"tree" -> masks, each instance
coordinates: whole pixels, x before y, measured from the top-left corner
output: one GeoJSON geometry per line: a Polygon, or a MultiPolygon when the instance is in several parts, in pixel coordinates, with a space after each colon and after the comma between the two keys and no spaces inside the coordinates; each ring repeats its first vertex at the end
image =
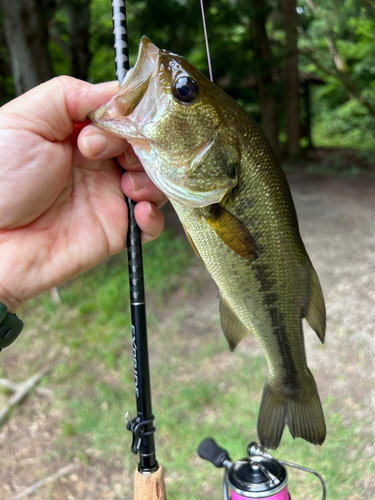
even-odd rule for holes
{"type": "Polygon", "coordinates": [[[50,11],[46,9],[46,1],[30,0],[19,0],[15,1],[5,0],[0,0],[0,6],[3,12],[4,32],[11,59],[12,72],[16,94],[19,95],[39,84],[53,77],[52,66],[48,49],[48,40],[47,19],[50,11]]]}
{"type": "MultiPolygon", "coordinates": [[[[67,61],[70,75],[83,80],[87,79],[91,53],[89,49],[90,11],[91,0],[18,0],[14,1],[0,0],[0,7],[3,13],[3,29],[11,60],[12,72],[16,94],[19,95],[54,76],[50,40],[54,41],[67,61]]],[[[56,58],[56,53],[52,51],[56,58]]]]}
{"type": "Polygon", "coordinates": [[[252,21],[251,21],[254,39],[255,51],[255,58],[257,65],[257,78],[259,89],[260,101],[262,117],[262,127],[265,134],[269,140],[277,156],[280,156],[279,137],[278,109],[275,91],[276,86],[273,78],[274,60],[273,60],[271,48],[266,29],[267,18],[270,12],[270,8],[264,0],[250,0],[252,8],[252,21]]]}
{"type": "Polygon", "coordinates": [[[57,45],[69,63],[69,73],[70,75],[83,80],[87,80],[89,67],[92,55],[89,48],[90,26],[91,17],[90,14],[91,0],[58,0],[56,12],[54,17],[51,21],[49,27],[49,34],[51,38],[57,45]]]}
{"type": "Polygon", "coordinates": [[[286,54],[285,70],[284,74],[285,90],[285,118],[287,137],[287,153],[291,156],[298,156],[301,150],[300,145],[300,106],[299,87],[298,56],[298,23],[297,4],[296,0],[282,0],[282,4],[284,19],[284,23],[286,35],[286,42],[285,46],[286,54]]]}

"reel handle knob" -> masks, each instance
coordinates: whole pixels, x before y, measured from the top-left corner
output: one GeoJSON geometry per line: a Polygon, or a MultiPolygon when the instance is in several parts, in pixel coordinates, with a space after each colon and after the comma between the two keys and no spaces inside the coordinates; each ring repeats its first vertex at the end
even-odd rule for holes
{"type": "Polygon", "coordinates": [[[198,448],[198,454],[202,459],[206,459],[218,468],[221,468],[226,466],[225,462],[228,462],[229,466],[230,459],[227,451],[217,445],[217,443],[211,438],[207,438],[201,442],[198,448]]]}

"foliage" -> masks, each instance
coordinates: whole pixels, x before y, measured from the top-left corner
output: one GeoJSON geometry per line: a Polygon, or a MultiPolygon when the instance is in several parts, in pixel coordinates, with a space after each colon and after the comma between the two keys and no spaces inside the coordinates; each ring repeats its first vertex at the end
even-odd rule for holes
{"type": "Polygon", "coordinates": [[[365,0],[348,0],[340,1],[320,0],[316,2],[316,7],[311,8],[312,0],[304,0],[300,2],[303,34],[300,38],[300,45],[303,55],[301,59],[301,69],[320,74],[325,83],[315,92],[314,109],[315,124],[320,129],[324,128],[326,137],[330,137],[331,143],[352,146],[366,145],[375,148],[375,99],[374,95],[375,81],[375,58],[374,53],[375,31],[375,10],[373,2],[365,0]]]}
{"type": "MultiPolygon", "coordinates": [[[[319,130],[326,130],[325,137],[331,137],[331,144],[342,144],[353,146],[365,143],[369,147],[374,147],[374,119],[363,104],[352,95],[335,74],[335,64],[328,40],[331,36],[355,86],[367,102],[375,108],[374,88],[375,84],[375,55],[374,46],[375,20],[373,4],[367,0],[348,0],[342,1],[318,0],[315,11],[310,8],[311,0],[299,0],[300,46],[303,53],[307,50],[329,71],[325,72],[303,54],[300,59],[300,70],[321,77],[324,82],[313,91],[313,132],[319,144],[320,137],[319,130]]],[[[259,98],[256,87],[247,84],[256,74],[256,62],[254,58],[254,44],[251,27],[251,4],[242,0],[222,1],[212,0],[206,3],[206,22],[208,27],[211,55],[215,80],[234,98],[238,101],[260,122],[259,98]]],[[[130,31],[131,65],[135,61],[138,40],[145,34],[151,38],[157,46],[169,48],[186,57],[207,75],[207,64],[199,6],[195,0],[168,1],[161,3],[155,0],[139,0],[128,5],[128,24],[130,31]]],[[[107,3],[103,0],[92,0],[91,48],[93,55],[90,71],[90,79],[95,82],[114,78],[112,32],[107,3]]],[[[285,33],[279,1],[269,1],[270,14],[267,28],[273,53],[273,64],[282,72],[284,58],[285,33]]],[[[282,87],[278,91],[282,96],[282,87]]]]}
{"type": "MultiPolygon", "coordinates": [[[[301,52],[299,71],[321,78],[322,82],[313,92],[313,135],[319,146],[322,130],[326,130],[325,138],[329,137],[332,145],[342,143],[352,146],[364,144],[374,148],[375,108],[375,10],[374,3],[369,0],[299,0],[299,45],[301,52]]],[[[205,2],[207,23],[214,76],[215,81],[252,114],[256,120],[260,120],[259,96],[255,81],[257,66],[265,63],[256,61],[251,23],[252,15],[251,2],[243,0],[210,0],[205,2]]],[[[142,35],[148,35],[156,45],[182,54],[207,75],[207,61],[199,3],[195,0],[135,0],[127,5],[128,23],[130,38],[130,63],[134,64],[139,40],[142,35]]],[[[112,21],[107,0],[91,0],[89,46],[91,57],[88,73],[88,81],[97,82],[114,79],[112,21]]],[[[49,24],[51,38],[49,48],[55,74],[63,74],[72,72],[67,46],[71,48],[75,41],[69,40],[71,19],[67,15],[67,7],[72,4],[76,10],[83,1],[69,0],[52,0],[46,3],[46,20],[49,24]]],[[[268,15],[267,30],[273,53],[268,64],[273,65],[276,73],[278,99],[282,116],[283,87],[280,80],[283,70],[285,58],[285,31],[280,0],[267,0],[268,15]]],[[[3,103],[12,97],[9,56],[1,43],[0,60],[0,86],[3,103]]],[[[281,138],[286,135],[281,128],[281,138]]]]}
{"type": "MultiPolygon", "coordinates": [[[[134,64],[140,37],[146,34],[158,46],[182,54],[208,76],[207,61],[199,3],[193,0],[159,2],[155,0],[138,0],[127,5],[129,36],[130,64],[134,64]]],[[[215,80],[226,79],[226,89],[236,97],[244,97],[250,93],[241,87],[241,81],[254,71],[253,52],[249,8],[239,8],[238,2],[212,0],[206,9],[206,21],[209,31],[210,48],[215,80]]],[[[114,73],[112,27],[107,2],[100,0],[92,0],[92,34],[90,47],[93,53],[93,58],[90,69],[90,78],[95,82],[113,78],[114,73]]],[[[253,98],[257,95],[252,91],[253,98]]]]}

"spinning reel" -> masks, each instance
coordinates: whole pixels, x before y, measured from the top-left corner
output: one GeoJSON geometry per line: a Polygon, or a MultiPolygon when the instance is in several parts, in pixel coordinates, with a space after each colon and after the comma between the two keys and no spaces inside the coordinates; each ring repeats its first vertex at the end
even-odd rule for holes
{"type": "Polygon", "coordinates": [[[264,447],[260,446],[255,442],[251,442],[247,448],[247,457],[232,462],[227,451],[217,445],[215,441],[211,438],[207,438],[199,445],[198,452],[200,457],[209,461],[218,468],[225,468],[223,491],[223,496],[224,500],[246,500],[250,499],[291,500],[287,484],[288,474],[285,466],[296,468],[312,474],[319,478],[322,488],[322,500],[326,499],[326,488],[323,478],[316,472],[310,469],[282,460],[274,458],[264,447]]]}

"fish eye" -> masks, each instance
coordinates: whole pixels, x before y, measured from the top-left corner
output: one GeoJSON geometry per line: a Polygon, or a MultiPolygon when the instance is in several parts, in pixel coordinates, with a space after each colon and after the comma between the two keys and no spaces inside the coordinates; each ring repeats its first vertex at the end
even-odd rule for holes
{"type": "Polygon", "coordinates": [[[175,97],[179,100],[183,102],[191,102],[197,96],[198,92],[198,87],[196,82],[191,78],[183,76],[176,79],[173,85],[173,93],[175,97]]]}

